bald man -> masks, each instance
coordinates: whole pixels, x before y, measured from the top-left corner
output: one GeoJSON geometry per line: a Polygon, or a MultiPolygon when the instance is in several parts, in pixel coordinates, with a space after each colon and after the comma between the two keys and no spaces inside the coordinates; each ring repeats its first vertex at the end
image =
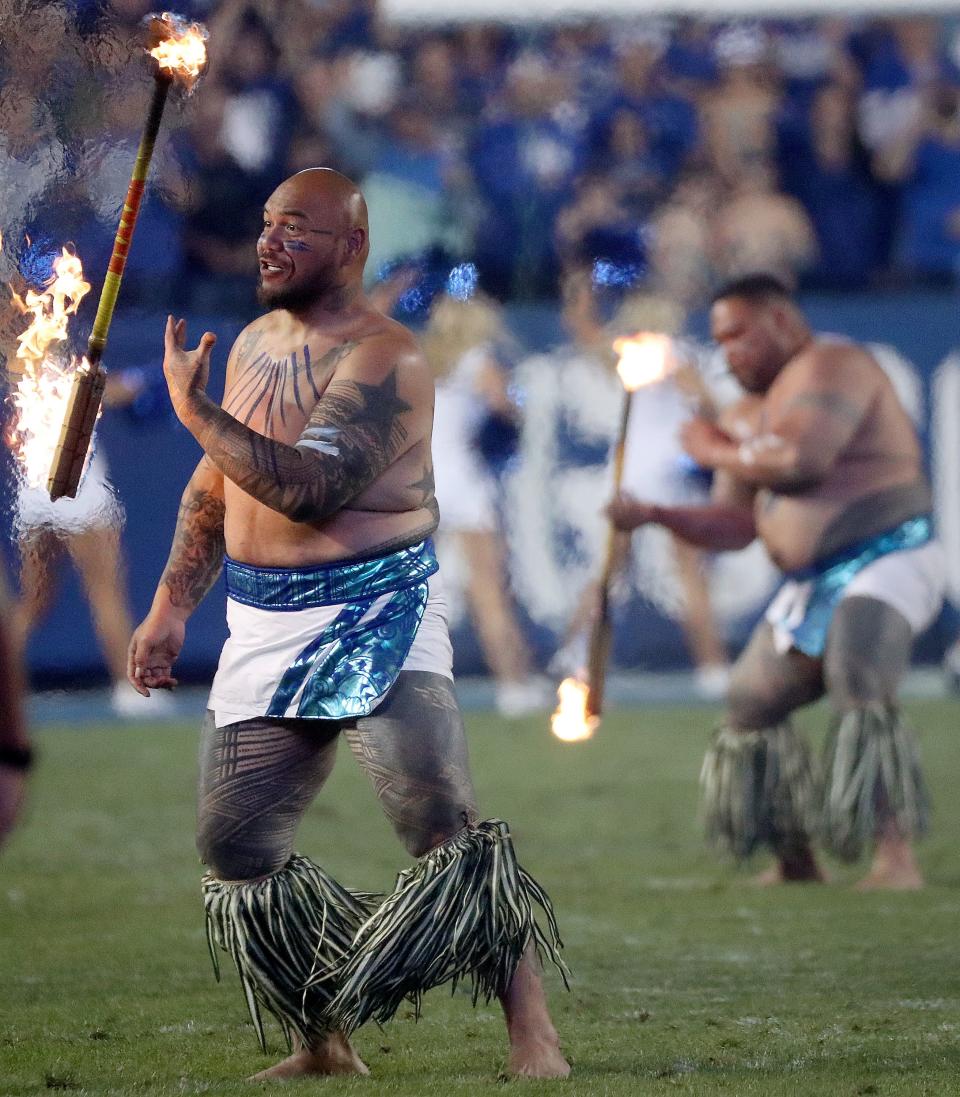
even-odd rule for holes
{"type": "Polygon", "coordinates": [[[173,545],[150,612],[130,641],[128,677],[139,692],[174,687],[173,669],[188,618],[225,566],[229,628],[202,729],[198,847],[205,865],[204,894],[210,940],[236,963],[263,1049],[262,1009],[277,1017],[291,1045],[292,1054],[256,1079],[368,1072],[347,1039],[367,1018],[388,1019],[405,999],[448,980],[469,976],[481,998],[499,997],[506,1015],[512,1074],[560,1077],[569,1072],[547,1009],[540,978],[538,952],[560,962],[550,900],[516,863],[505,823],[478,820],[431,535],[437,524],[431,457],[432,375],[411,333],[374,309],[361,288],[368,241],[366,204],[354,183],[330,169],[309,169],[286,180],[267,200],[258,250],[262,315],[242,332],[229,354],[222,407],[205,393],[214,334],[188,350],[184,321],[167,319],[164,368],[175,412],[205,452],[183,495],[173,545]],[[383,810],[415,862],[387,897],[350,892],[293,847],[298,823],[329,775],[341,732],[373,784],[383,810]],[[546,911],[546,934],[533,919],[534,904],[546,911]]]}
{"type": "Polygon", "coordinates": [[[716,471],[712,501],[705,506],[663,507],[624,497],[614,501],[609,515],[625,531],[653,521],[696,545],[718,550],[743,548],[758,536],[787,578],[732,670],[726,721],[715,736],[701,772],[707,820],[712,836],[741,856],[767,844],[778,857],[768,881],[820,880],[811,840],[820,830],[830,850],[849,861],[873,844],[873,864],[861,888],[913,889],[923,885],[912,842],[925,829],[928,804],[916,744],[896,705],[898,684],[909,663],[914,637],[928,625],[941,607],[946,564],[932,531],[930,493],[914,428],[883,369],[861,346],[815,335],[783,284],[764,274],[741,278],[717,291],[711,309],[711,331],[746,395],[723,414],[719,425],[700,417],[685,425],[681,440],[700,465],[716,471]],[[821,802],[802,741],[790,730],[790,713],[827,693],[837,715],[825,758],[825,786],[821,802]]]}

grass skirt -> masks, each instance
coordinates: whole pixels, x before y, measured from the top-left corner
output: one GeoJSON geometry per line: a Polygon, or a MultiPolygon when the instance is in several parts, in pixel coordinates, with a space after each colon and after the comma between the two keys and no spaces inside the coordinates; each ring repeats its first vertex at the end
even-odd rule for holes
{"type": "Polygon", "coordinates": [[[350,953],[338,972],[339,989],[330,1009],[331,1023],[349,1033],[371,1018],[381,1022],[390,1019],[404,1000],[409,999],[418,1013],[423,991],[447,982],[454,988],[465,976],[471,979],[474,1003],[505,994],[530,943],[558,967],[566,983],[567,973],[558,951],[562,947],[551,903],[543,889],[518,865],[506,823],[492,819],[465,828],[420,859],[415,866],[399,874],[395,889],[360,928],[350,953]],[[543,911],[546,929],[539,927],[533,911],[536,905],[543,911]]]}
{"type": "Polygon", "coordinates": [[[261,1049],[266,1051],[262,1009],[277,1018],[289,1045],[294,1032],[310,1047],[330,1027],[326,1020],[327,1009],[336,989],[334,970],[348,952],[358,929],[382,897],[348,892],[308,859],[295,853],[283,870],[256,882],[224,882],[207,873],[202,879],[208,942],[215,972],[220,977],[217,949],[227,951],[236,965],[261,1049]]]}
{"type": "Polygon", "coordinates": [[[927,831],[930,809],[929,795],[923,778],[916,739],[896,709],[881,704],[849,711],[837,719],[826,742],[824,763],[825,783],[823,810],[823,833],[826,846],[836,856],[847,861],[856,860],[874,839],[883,814],[894,817],[901,836],[917,838],[927,831]]]}
{"type": "Polygon", "coordinates": [[[715,733],[702,765],[700,780],[702,812],[708,840],[739,858],[746,858],[760,846],[768,846],[776,852],[792,850],[807,843],[815,829],[817,801],[816,785],[806,744],[785,723],[776,727],[759,731],[740,731],[723,725],[715,733]]]}

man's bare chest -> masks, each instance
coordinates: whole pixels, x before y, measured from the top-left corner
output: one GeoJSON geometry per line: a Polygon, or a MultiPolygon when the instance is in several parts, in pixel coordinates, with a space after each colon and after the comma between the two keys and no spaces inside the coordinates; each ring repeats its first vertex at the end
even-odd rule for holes
{"type": "Polygon", "coordinates": [[[241,345],[229,374],[223,401],[223,409],[250,428],[271,438],[288,441],[298,436],[328,386],[337,366],[356,344],[344,343],[331,346],[327,343],[315,342],[290,345],[251,336],[241,345]]]}

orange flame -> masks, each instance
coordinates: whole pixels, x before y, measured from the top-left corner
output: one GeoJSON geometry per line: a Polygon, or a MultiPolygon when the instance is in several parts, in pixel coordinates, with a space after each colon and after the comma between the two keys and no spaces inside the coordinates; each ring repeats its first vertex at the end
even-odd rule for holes
{"type": "Polygon", "coordinates": [[[91,287],[85,280],[80,259],[65,248],[54,262],[54,275],[41,291],[27,290],[23,297],[13,292],[13,305],[31,318],[27,327],[18,337],[17,361],[22,372],[11,399],[15,413],[8,440],[26,482],[33,487],[45,487],[64,418],[74,376],[79,371],[90,367],[76,356],[52,353],[51,346],[66,341],[69,318],[75,315],[81,301],[91,287]]]}
{"type": "Polygon", "coordinates": [[[566,678],[558,685],[558,706],[551,718],[551,731],[559,739],[566,742],[582,741],[591,738],[600,723],[599,717],[588,715],[586,709],[588,690],[587,685],[575,678],[566,678]]]}
{"type": "Polygon", "coordinates": [[[166,74],[192,84],[200,74],[207,60],[206,40],[208,36],[206,28],[200,23],[187,21],[171,12],[165,12],[151,20],[150,32],[157,45],[148,51],[157,61],[160,68],[166,74]]]}
{"type": "Polygon", "coordinates": [[[632,392],[640,387],[662,381],[673,369],[672,352],[672,342],[669,336],[661,333],[642,332],[635,335],[616,339],[613,346],[619,357],[617,371],[627,391],[632,392]]]}

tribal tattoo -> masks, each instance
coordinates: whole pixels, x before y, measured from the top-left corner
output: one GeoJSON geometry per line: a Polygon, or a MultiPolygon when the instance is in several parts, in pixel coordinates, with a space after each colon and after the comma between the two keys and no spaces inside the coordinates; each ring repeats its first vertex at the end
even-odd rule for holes
{"type": "Polygon", "coordinates": [[[181,502],[171,551],[160,583],[168,586],[171,605],[190,611],[195,608],[214,584],[221,570],[225,553],[224,526],[224,500],[208,491],[192,488],[188,485],[181,502]]]}
{"type": "Polygon", "coordinates": [[[357,342],[348,342],[332,348],[317,363],[312,360],[309,346],[278,359],[262,351],[255,354],[263,332],[250,332],[238,352],[235,376],[224,409],[246,426],[264,402],[264,431],[269,436],[275,435],[277,426],[286,424],[286,400],[289,385],[296,406],[303,415],[320,400],[323,378],[330,375],[340,361],[357,346],[357,342]]]}
{"type": "Polygon", "coordinates": [[[296,522],[318,522],[330,517],[379,477],[404,450],[408,433],[400,419],[412,408],[397,394],[397,371],[394,367],[378,385],[343,379],[330,384],[311,414],[299,441],[292,447],[257,433],[203,395],[194,402],[188,426],[215,465],[235,484],[265,505],[296,522]]]}
{"type": "Polygon", "coordinates": [[[854,425],[859,424],[863,417],[864,411],[862,407],[842,393],[834,391],[813,391],[798,394],[787,406],[787,410],[802,407],[812,407],[838,417],[845,419],[854,425]]]}

